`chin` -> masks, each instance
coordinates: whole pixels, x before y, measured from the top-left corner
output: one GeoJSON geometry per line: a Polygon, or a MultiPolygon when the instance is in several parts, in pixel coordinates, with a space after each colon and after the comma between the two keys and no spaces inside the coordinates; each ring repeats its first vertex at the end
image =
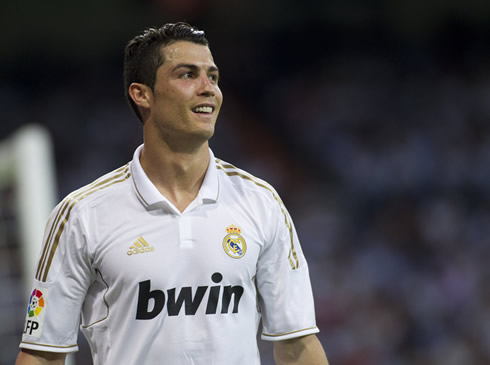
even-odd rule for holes
{"type": "Polygon", "coordinates": [[[203,137],[207,139],[211,138],[214,134],[215,132],[215,128],[214,124],[212,125],[208,125],[200,130],[198,133],[199,134],[203,136],[203,137]]]}
{"type": "Polygon", "coordinates": [[[208,142],[207,141],[213,137],[215,131],[214,128],[210,129],[201,130],[195,133],[194,132],[190,138],[194,140],[196,142],[194,143],[201,144],[208,142]]]}

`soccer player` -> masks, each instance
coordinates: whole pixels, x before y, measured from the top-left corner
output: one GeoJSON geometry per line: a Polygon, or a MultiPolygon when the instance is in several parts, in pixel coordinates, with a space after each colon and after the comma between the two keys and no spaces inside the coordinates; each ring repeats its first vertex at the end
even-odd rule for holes
{"type": "Polygon", "coordinates": [[[317,337],[313,300],[307,265],[290,216],[277,193],[269,184],[215,157],[207,144],[213,134],[223,98],[218,84],[219,74],[203,32],[182,22],[148,30],[132,39],[125,48],[124,79],[128,101],[143,125],[144,144],[137,148],[131,162],[70,194],[53,210],[48,222],[27,311],[25,326],[17,365],[34,364],[63,364],[66,353],[76,351],[79,326],[87,339],[95,365],[127,364],[212,365],[260,365],[256,336],[260,319],[263,325],[262,339],[273,341],[276,364],[326,365],[328,361],[317,337]]]}

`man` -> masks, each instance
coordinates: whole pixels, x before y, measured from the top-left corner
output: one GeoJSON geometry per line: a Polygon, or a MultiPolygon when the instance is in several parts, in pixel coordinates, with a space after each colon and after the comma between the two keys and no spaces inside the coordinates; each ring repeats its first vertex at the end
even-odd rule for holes
{"type": "Polygon", "coordinates": [[[66,353],[77,350],[76,339],[79,324],[91,347],[94,364],[207,364],[260,365],[256,336],[260,318],[263,324],[262,339],[275,341],[274,353],[277,364],[329,364],[318,338],[307,266],[291,219],[275,190],[265,182],[215,157],[208,146],[222,102],[222,95],[218,86],[219,72],[214,62],[203,32],[181,22],[149,30],[130,41],[125,50],[124,77],[128,101],[143,124],[144,144],[137,149],[131,162],[67,196],[54,210],[49,219],[31,296],[17,364],[63,364],[66,353]]]}

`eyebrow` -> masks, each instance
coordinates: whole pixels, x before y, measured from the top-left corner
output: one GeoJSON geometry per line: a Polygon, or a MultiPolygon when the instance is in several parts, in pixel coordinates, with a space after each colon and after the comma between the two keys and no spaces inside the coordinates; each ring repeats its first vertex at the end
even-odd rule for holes
{"type": "MultiPolygon", "coordinates": [[[[181,63],[182,64],[177,64],[173,69],[173,71],[177,70],[180,68],[187,68],[192,70],[195,71],[199,70],[199,68],[197,65],[193,64],[189,64],[181,63]]],[[[213,66],[208,67],[207,72],[218,72],[219,74],[219,70],[218,67],[213,65],[213,66]]]]}

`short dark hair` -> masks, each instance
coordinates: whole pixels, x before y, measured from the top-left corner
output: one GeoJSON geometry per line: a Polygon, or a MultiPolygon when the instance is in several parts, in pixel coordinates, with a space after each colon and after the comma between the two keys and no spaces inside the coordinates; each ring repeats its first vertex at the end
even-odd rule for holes
{"type": "Polygon", "coordinates": [[[153,90],[155,83],[157,69],[164,63],[164,56],[161,48],[178,41],[187,41],[207,46],[209,45],[204,32],[186,23],[179,22],[177,23],[168,23],[159,28],[148,28],[141,34],[136,36],[126,44],[124,55],[123,77],[125,92],[125,96],[136,115],[143,122],[141,114],[137,106],[131,98],[129,94],[129,87],[133,82],[141,83],[149,87],[153,90]]]}

